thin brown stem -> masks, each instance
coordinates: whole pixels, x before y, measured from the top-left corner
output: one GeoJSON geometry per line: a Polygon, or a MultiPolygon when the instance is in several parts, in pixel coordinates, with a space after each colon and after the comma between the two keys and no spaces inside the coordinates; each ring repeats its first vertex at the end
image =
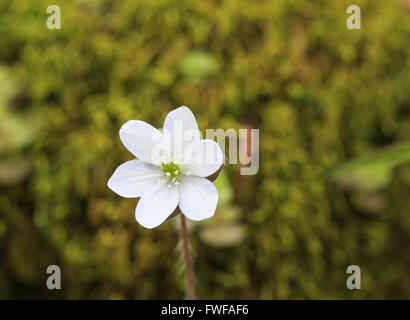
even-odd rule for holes
{"type": "Polygon", "coordinates": [[[181,224],[181,234],[183,250],[183,256],[185,264],[186,269],[187,281],[187,299],[190,300],[196,300],[194,277],[193,268],[190,254],[189,249],[189,243],[187,230],[186,225],[185,217],[181,212],[180,216],[181,224]]]}

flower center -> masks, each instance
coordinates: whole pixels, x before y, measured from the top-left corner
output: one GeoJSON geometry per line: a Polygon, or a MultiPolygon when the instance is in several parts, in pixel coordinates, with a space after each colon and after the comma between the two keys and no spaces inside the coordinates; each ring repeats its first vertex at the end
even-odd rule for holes
{"type": "Polygon", "coordinates": [[[158,182],[163,183],[167,182],[170,188],[173,184],[178,185],[180,182],[180,177],[179,177],[182,173],[182,172],[179,166],[173,162],[168,162],[170,163],[161,163],[164,180],[162,177],[158,178],[158,182]]]}
{"type": "Polygon", "coordinates": [[[172,179],[176,178],[182,173],[181,170],[178,165],[172,162],[164,164],[164,163],[161,164],[163,173],[164,173],[164,177],[172,179]]]}

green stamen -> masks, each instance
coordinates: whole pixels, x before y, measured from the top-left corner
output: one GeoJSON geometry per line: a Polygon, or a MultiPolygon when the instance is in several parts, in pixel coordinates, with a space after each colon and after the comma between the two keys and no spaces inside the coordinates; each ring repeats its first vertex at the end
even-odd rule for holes
{"type": "Polygon", "coordinates": [[[164,177],[172,179],[177,177],[182,173],[178,165],[172,162],[166,164],[162,163],[162,170],[164,174],[164,177]]]}

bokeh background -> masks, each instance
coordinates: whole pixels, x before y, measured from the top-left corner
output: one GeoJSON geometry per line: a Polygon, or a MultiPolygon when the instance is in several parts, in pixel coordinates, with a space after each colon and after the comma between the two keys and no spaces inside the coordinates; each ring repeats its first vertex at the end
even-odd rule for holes
{"type": "Polygon", "coordinates": [[[179,232],[174,219],[153,230],[146,230],[135,222],[134,212],[138,199],[123,199],[109,190],[105,184],[117,166],[133,157],[122,145],[118,136],[120,125],[131,119],[141,119],[161,128],[166,113],[181,105],[188,105],[196,115],[200,128],[260,128],[260,171],[254,176],[240,176],[238,165],[228,165],[216,182],[221,197],[215,217],[203,223],[189,224],[199,298],[260,299],[325,299],[410,298],[410,20],[410,2],[406,0],[275,0],[207,0],[138,1],[80,0],[66,1],[2,0],[0,4],[0,298],[113,299],[185,298],[185,278],[179,250],[179,232]],[[62,289],[51,291],[46,288],[46,267],[52,264],[60,265],[62,272],[62,289]],[[352,4],[360,5],[362,12],[362,30],[346,29],[346,7],[352,4]],[[349,264],[360,265],[362,273],[362,290],[348,290],[346,269],[349,264]],[[48,30],[46,8],[52,4],[61,6],[62,30],[48,30]]]}

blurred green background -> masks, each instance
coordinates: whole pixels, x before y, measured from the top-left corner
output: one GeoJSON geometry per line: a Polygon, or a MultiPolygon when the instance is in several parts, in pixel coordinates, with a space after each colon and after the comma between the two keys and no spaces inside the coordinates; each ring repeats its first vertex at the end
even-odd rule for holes
{"type": "Polygon", "coordinates": [[[260,170],[256,176],[241,176],[237,165],[228,165],[216,182],[220,193],[220,201],[214,218],[199,224],[190,224],[199,298],[260,299],[321,299],[410,298],[410,71],[410,2],[406,0],[277,0],[139,1],[79,0],[67,1],[1,0],[0,5],[0,298],[113,299],[184,298],[185,278],[178,248],[179,236],[175,221],[170,221],[153,230],[145,230],[135,221],[134,212],[138,200],[121,198],[107,188],[106,183],[117,166],[133,157],[122,145],[118,136],[119,126],[131,119],[141,119],[161,128],[166,113],[181,105],[188,105],[196,115],[200,128],[260,128],[260,170]],[[46,287],[46,267],[52,264],[60,265],[62,272],[62,290],[49,291],[46,287]],[[346,288],[346,267],[351,264],[360,265],[362,273],[362,290],[351,291],[346,288]],[[352,4],[360,5],[362,12],[362,30],[346,29],[346,7],[352,4]],[[46,8],[52,4],[61,6],[62,30],[48,30],[46,8]]]}

